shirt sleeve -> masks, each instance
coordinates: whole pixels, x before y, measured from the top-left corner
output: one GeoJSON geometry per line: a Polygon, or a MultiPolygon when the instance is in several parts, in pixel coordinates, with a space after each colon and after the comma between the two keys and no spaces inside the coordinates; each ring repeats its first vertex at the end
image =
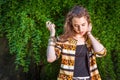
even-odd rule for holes
{"type": "Polygon", "coordinates": [[[98,52],[93,53],[97,56],[95,57],[101,57],[105,56],[107,52],[106,48],[102,48],[104,49],[98,52]]]}
{"type": "Polygon", "coordinates": [[[55,49],[56,58],[57,60],[60,56],[62,51],[62,44],[60,42],[56,42],[55,49]]]}
{"type": "MultiPolygon", "coordinates": [[[[88,46],[89,52],[90,52],[97,57],[104,57],[105,56],[107,52],[106,48],[104,48],[100,51],[98,52],[94,52],[92,44],[90,40],[88,40],[88,46]]],[[[96,39],[100,42],[100,41],[97,37],[96,39]]]]}

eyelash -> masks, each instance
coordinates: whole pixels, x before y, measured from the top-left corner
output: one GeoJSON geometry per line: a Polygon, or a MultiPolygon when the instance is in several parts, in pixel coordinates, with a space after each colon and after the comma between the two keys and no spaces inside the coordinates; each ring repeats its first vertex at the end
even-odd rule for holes
{"type": "Polygon", "coordinates": [[[75,27],[79,27],[79,25],[75,25],[75,27]]]}
{"type": "MultiPolygon", "coordinates": [[[[79,27],[79,25],[74,25],[74,27],[79,27]]],[[[85,24],[82,24],[82,26],[85,26],[85,24]]]]}
{"type": "Polygon", "coordinates": [[[85,24],[82,24],[82,26],[85,26],[85,24]]]}

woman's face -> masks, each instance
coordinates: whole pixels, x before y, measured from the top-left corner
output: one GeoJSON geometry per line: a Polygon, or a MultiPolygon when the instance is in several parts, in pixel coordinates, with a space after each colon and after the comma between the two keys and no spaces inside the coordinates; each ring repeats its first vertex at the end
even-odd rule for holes
{"type": "Polygon", "coordinates": [[[76,33],[77,34],[81,35],[79,36],[84,36],[88,30],[88,22],[86,18],[87,17],[82,16],[84,17],[78,18],[80,17],[73,17],[72,21],[72,25],[74,30],[76,33]]]}

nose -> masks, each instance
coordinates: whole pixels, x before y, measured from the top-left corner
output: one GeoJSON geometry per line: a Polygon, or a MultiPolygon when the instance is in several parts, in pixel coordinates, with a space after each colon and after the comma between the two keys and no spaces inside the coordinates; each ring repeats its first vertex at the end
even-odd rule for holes
{"type": "Polygon", "coordinates": [[[79,25],[78,30],[81,32],[82,31],[82,27],[80,26],[79,25]]]}

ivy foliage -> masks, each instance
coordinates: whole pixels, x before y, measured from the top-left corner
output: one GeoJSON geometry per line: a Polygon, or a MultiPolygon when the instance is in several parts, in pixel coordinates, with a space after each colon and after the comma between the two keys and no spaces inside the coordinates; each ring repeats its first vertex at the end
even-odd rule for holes
{"type": "Polygon", "coordinates": [[[51,79],[53,80],[52,76],[56,80],[57,73],[59,72],[59,61],[51,64],[47,63],[46,58],[46,50],[49,36],[49,32],[46,28],[45,23],[48,20],[50,20],[56,24],[56,35],[62,34],[64,21],[67,13],[74,5],[81,5],[85,6],[88,10],[91,16],[91,19],[93,27],[93,34],[100,39],[101,43],[106,47],[107,51],[107,56],[103,58],[97,59],[98,65],[99,70],[103,80],[118,80],[120,76],[120,31],[119,27],[120,15],[120,1],[118,0],[101,0],[103,1],[97,0],[89,0],[91,1],[85,0],[56,0],[0,0],[0,37],[5,37],[8,39],[9,45],[10,54],[16,56],[15,65],[16,63],[16,68],[19,69],[19,67],[23,67],[23,72],[28,72],[31,63],[36,63],[34,64],[38,65],[42,62],[45,67],[45,76],[42,77],[43,80],[51,79]]]}

